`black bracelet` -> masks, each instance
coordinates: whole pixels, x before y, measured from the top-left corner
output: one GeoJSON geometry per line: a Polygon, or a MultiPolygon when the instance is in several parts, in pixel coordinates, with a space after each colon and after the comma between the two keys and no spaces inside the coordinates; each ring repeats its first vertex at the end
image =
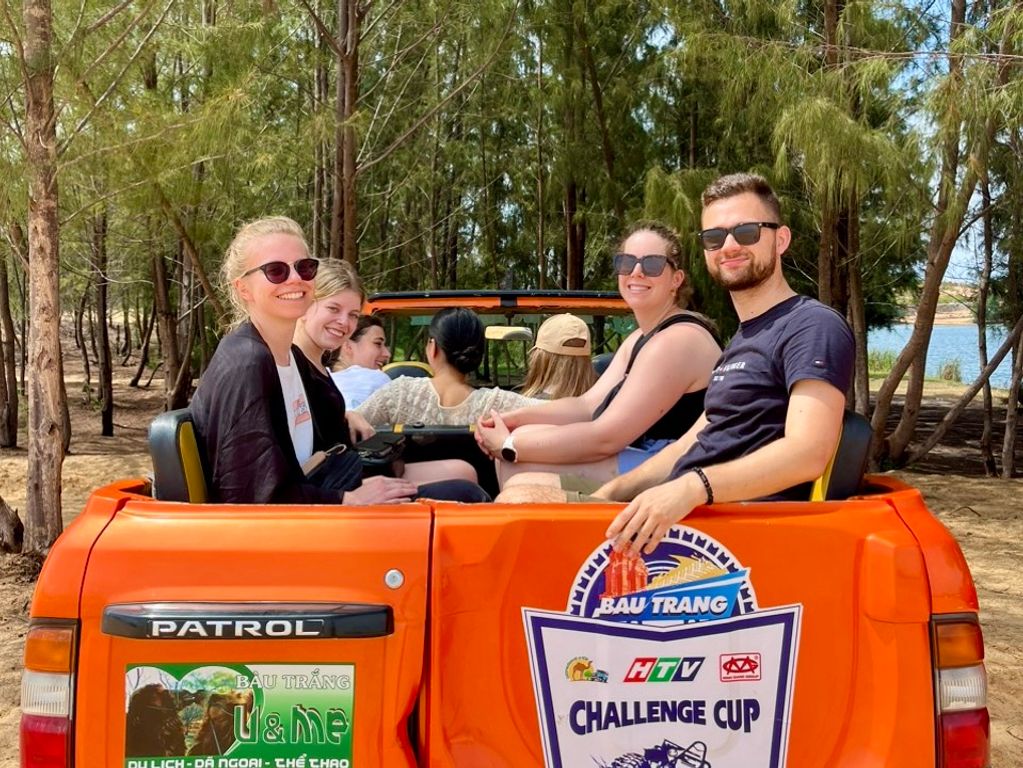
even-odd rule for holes
{"type": "Polygon", "coordinates": [[[714,496],[712,487],[705,473],[701,467],[693,467],[690,471],[696,474],[701,480],[706,491],[706,504],[712,504],[714,501],[714,496]]]}

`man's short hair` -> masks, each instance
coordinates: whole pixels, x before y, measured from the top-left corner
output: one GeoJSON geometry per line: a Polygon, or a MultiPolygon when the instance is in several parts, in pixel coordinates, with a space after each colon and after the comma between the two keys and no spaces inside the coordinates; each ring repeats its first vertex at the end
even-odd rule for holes
{"type": "Polygon", "coordinates": [[[774,191],[766,179],[760,175],[748,173],[735,173],[720,177],[709,185],[702,194],[702,204],[704,208],[714,202],[746,193],[751,193],[757,196],[768,207],[779,222],[781,221],[780,203],[774,191]]]}

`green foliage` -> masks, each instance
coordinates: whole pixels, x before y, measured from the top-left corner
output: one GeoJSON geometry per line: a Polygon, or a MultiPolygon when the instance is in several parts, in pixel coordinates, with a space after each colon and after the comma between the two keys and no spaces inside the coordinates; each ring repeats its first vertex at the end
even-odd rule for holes
{"type": "Polygon", "coordinates": [[[894,365],[898,354],[891,350],[880,350],[868,349],[868,371],[870,376],[875,377],[881,377],[887,375],[894,365]]]}
{"type": "Polygon", "coordinates": [[[960,360],[956,357],[949,360],[944,360],[940,363],[938,376],[941,380],[959,384],[962,383],[962,377],[960,360]]]}

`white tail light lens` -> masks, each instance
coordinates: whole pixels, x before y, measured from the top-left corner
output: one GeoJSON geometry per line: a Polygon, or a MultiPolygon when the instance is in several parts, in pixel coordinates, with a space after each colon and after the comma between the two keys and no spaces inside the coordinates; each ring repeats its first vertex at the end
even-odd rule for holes
{"type": "Polygon", "coordinates": [[[23,714],[56,717],[68,717],[70,713],[72,688],[71,676],[67,674],[48,673],[25,670],[22,677],[21,698],[21,709],[23,714]]]}
{"type": "Polygon", "coordinates": [[[939,674],[940,698],[941,712],[950,712],[979,709],[987,707],[987,683],[985,667],[981,665],[975,666],[941,670],[939,674]]]}

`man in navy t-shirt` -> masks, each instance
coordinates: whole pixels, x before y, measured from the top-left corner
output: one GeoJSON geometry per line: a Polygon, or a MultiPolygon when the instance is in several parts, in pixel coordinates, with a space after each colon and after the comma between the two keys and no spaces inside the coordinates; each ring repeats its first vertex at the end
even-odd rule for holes
{"type": "Polygon", "coordinates": [[[852,377],[854,342],[848,325],[838,313],[813,299],[795,294],[781,270],[781,258],[791,242],[791,231],[781,222],[779,201],[764,178],[749,174],[733,174],[716,180],[704,191],[701,238],[710,275],[729,292],[742,325],[716,365],[706,394],[704,414],[683,437],[631,472],[609,481],[596,492],[596,497],[631,502],[614,520],[606,533],[618,547],[652,551],[670,528],[700,504],[757,499],[808,499],[812,481],[822,474],[839,441],[846,393],[852,377]]]}

